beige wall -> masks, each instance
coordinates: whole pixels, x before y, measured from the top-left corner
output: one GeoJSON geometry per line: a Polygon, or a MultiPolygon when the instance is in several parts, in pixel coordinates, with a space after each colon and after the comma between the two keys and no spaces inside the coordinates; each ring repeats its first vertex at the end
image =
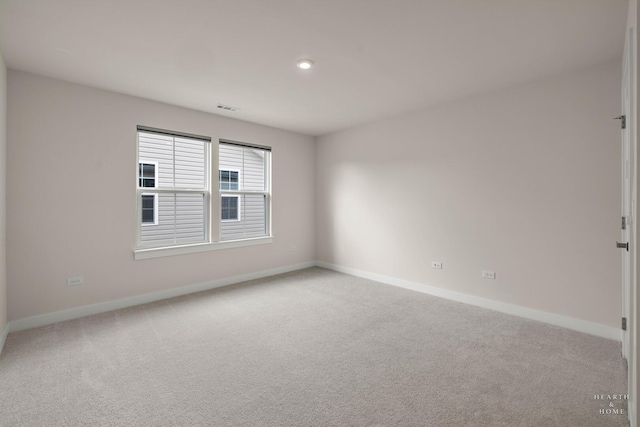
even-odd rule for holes
{"type": "Polygon", "coordinates": [[[315,209],[315,150],[313,138],[267,127],[10,70],[8,76],[7,221],[10,225],[8,232],[8,295],[10,302],[8,316],[10,321],[76,307],[312,261],[315,257],[314,233],[315,209]],[[137,124],[209,136],[273,146],[273,244],[137,261],[132,260],[135,238],[136,128],[137,124]],[[66,277],[84,276],[85,285],[66,287],[66,277]]]}
{"type": "MultiPolygon", "coordinates": [[[[6,102],[7,89],[6,84],[7,70],[2,56],[0,54],[0,342],[7,323],[7,286],[6,263],[6,159],[6,119],[7,115],[6,102]]],[[[1,350],[1,341],[0,343],[0,352],[1,350]]]]}
{"type": "Polygon", "coordinates": [[[317,252],[320,261],[411,281],[615,327],[619,327],[621,310],[620,257],[613,244],[619,236],[620,196],[620,124],[612,119],[620,109],[621,65],[618,61],[586,70],[553,77],[525,85],[362,126],[319,138],[317,149],[317,252]],[[481,279],[481,270],[496,271],[498,280],[481,279]],[[431,269],[430,261],[442,261],[444,270],[431,269]]]}

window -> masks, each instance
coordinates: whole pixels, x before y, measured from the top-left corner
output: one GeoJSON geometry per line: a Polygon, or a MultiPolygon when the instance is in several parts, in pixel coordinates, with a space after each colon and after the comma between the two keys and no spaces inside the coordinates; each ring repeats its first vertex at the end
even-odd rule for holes
{"type": "Polygon", "coordinates": [[[219,186],[220,190],[239,190],[239,171],[221,170],[219,172],[219,186]]]}
{"type": "Polygon", "coordinates": [[[235,195],[227,196],[221,196],[221,221],[239,221],[240,219],[239,196],[235,195]]]}
{"type": "Polygon", "coordinates": [[[269,235],[270,193],[270,148],[235,142],[231,141],[221,140],[219,146],[219,185],[221,212],[220,241],[251,238],[269,235]]]}
{"type": "MultiPolygon", "coordinates": [[[[237,195],[226,195],[221,197],[221,221],[240,221],[240,197],[237,195]]],[[[239,190],[239,178],[240,172],[237,170],[219,170],[219,190],[239,190]]]]}
{"type": "Polygon", "coordinates": [[[221,140],[218,146],[219,162],[217,169],[211,166],[211,138],[138,126],[137,149],[137,200],[138,232],[135,259],[139,259],[271,242],[270,231],[270,148],[261,146],[221,140]]]}
{"type": "MultiPolygon", "coordinates": [[[[143,193],[141,196],[141,223],[143,226],[152,225],[157,225],[157,199],[156,194],[143,193]]],[[[138,174],[138,184],[139,188],[154,188],[157,179],[156,175],[157,165],[156,163],[139,163],[138,174]]]]}
{"type": "Polygon", "coordinates": [[[146,194],[144,192],[141,196],[141,222],[143,226],[152,225],[157,225],[157,198],[155,194],[146,194]]]}
{"type": "Polygon", "coordinates": [[[156,163],[139,163],[139,172],[138,170],[139,178],[139,187],[144,188],[154,188],[156,185],[156,163]]]}
{"type": "Polygon", "coordinates": [[[138,237],[138,247],[157,247],[208,242],[208,228],[208,203],[210,196],[208,175],[210,138],[195,136],[138,127],[138,183],[140,222],[138,237]]]}

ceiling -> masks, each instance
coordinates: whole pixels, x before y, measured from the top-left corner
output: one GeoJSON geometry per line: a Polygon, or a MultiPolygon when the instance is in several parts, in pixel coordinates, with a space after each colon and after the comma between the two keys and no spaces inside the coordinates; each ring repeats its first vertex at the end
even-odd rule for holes
{"type": "Polygon", "coordinates": [[[9,68],[15,69],[316,136],[334,132],[351,126],[482,93],[558,73],[622,59],[628,0],[0,0],[0,49],[9,68]],[[295,63],[304,57],[314,60],[315,66],[306,72],[297,68],[295,63]],[[215,107],[219,103],[241,108],[236,112],[224,112],[215,107]]]}

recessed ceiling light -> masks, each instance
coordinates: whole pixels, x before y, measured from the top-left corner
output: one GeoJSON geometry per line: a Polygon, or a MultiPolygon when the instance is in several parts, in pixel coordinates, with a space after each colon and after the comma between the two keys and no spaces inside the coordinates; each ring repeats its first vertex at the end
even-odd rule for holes
{"type": "Polygon", "coordinates": [[[306,70],[310,69],[313,65],[313,63],[312,61],[307,59],[304,59],[297,62],[297,66],[301,69],[306,70]]]}

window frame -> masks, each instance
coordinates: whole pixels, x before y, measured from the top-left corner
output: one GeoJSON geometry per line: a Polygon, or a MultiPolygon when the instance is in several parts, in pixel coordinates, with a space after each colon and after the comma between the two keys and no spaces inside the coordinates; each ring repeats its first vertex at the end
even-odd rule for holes
{"type": "MultiPolygon", "coordinates": [[[[165,130],[138,125],[135,134],[136,141],[135,148],[136,170],[139,170],[139,163],[154,163],[154,161],[140,159],[139,132],[158,133],[183,138],[200,139],[209,142],[205,146],[205,173],[206,189],[164,188],[159,186],[158,176],[159,174],[158,165],[155,166],[155,181],[156,185],[150,193],[150,187],[139,187],[139,175],[136,181],[136,191],[135,214],[137,219],[136,242],[133,252],[135,260],[141,260],[162,257],[267,244],[273,243],[273,237],[271,219],[272,208],[271,203],[271,147],[253,145],[218,138],[215,148],[215,139],[209,137],[165,130]],[[219,240],[220,235],[216,236],[218,240],[213,240],[212,231],[216,226],[219,234],[222,222],[221,215],[221,197],[226,191],[219,190],[219,148],[222,143],[237,145],[264,150],[267,155],[265,161],[265,191],[260,192],[252,191],[232,191],[224,196],[238,196],[239,200],[241,194],[265,194],[265,236],[251,237],[234,240],[219,240]],[[163,193],[200,193],[205,195],[204,206],[204,212],[205,242],[189,243],[161,246],[142,246],[140,241],[142,224],[141,211],[141,196],[142,194],[149,195],[154,194],[154,218],[157,222],[159,195],[163,193]]],[[[238,221],[241,221],[241,203],[238,199],[238,221]]],[[[240,186],[242,171],[237,171],[240,186]]]]}

